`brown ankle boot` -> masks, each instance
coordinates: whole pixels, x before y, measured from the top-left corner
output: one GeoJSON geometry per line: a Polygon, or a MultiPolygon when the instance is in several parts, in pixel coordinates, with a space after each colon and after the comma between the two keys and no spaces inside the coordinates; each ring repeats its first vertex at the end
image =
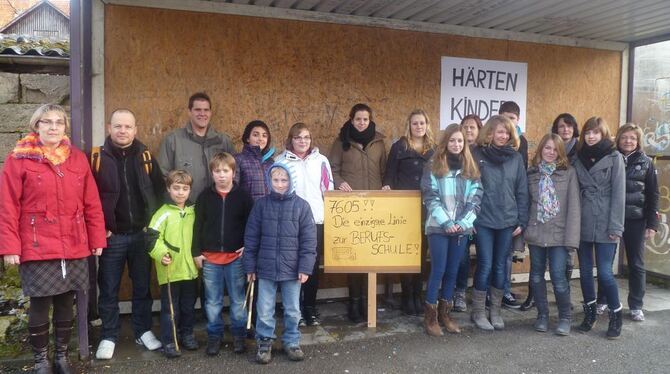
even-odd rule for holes
{"type": "Polygon", "coordinates": [[[54,373],[59,374],[68,374],[72,373],[72,368],[68,356],[68,345],[70,340],[73,324],[73,320],[67,321],[54,321],[55,348],[54,361],[54,373]]]}
{"type": "Polygon", "coordinates": [[[440,323],[444,325],[446,330],[450,333],[461,333],[461,329],[455,321],[450,318],[449,314],[453,307],[453,302],[441,299],[440,298],[438,305],[438,319],[440,323]]]}
{"type": "Polygon", "coordinates": [[[424,303],[424,326],[427,334],[433,336],[444,336],[442,331],[437,320],[437,304],[432,304],[424,303]]]}

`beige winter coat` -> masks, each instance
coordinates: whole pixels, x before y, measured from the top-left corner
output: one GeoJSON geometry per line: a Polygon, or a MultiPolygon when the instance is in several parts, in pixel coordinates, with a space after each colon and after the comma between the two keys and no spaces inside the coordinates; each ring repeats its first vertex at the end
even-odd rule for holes
{"type": "Polygon", "coordinates": [[[382,134],[377,132],[371,142],[364,148],[358,143],[351,141],[351,147],[346,151],[343,150],[341,141],[338,137],[331,146],[329,158],[336,190],[345,180],[353,190],[379,190],[382,186],[383,174],[386,169],[387,154],[382,134]]]}

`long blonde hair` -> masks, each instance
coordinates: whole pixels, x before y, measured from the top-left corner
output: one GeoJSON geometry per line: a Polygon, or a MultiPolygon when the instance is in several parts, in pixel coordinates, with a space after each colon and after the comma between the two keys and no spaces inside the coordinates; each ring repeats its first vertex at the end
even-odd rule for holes
{"type": "Polygon", "coordinates": [[[415,150],[420,154],[424,154],[429,151],[435,147],[435,143],[430,124],[430,120],[426,112],[422,109],[414,109],[407,118],[406,123],[404,137],[409,147],[415,150]],[[426,122],[426,132],[423,137],[423,143],[420,148],[414,141],[411,132],[411,118],[415,115],[419,115],[423,116],[426,122]]]}
{"type": "Polygon", "coordinates": [[[464,178],[472,180],[479,179],[480,173],[477,164],[472,156],[462,130],[459,124],[451,124],[445,129],[438,145],[433,159],[432,172],[438,177],[444,177],[449,171],[447,157],[449,153],[448,148],[448,144],[451,137],[456,133],[460,133],[463,137],[463,148],[459,155],[459,157],[462,163],[462,170],[461,174],[464,178]]]}
{"type": "Polygon", "coordinates": [[[560,136],[553,133],[549,133],[545,135],[540,141],[535,154],[531,162],[532,166],[538,166],[542,161],[542,150],[548,141],[551,140],[554,142],[554,146],[556,147],[558,156],[557,155],[556,165],[557,169],[567,169],[569,163],[568,159],[566,155],[564,143],[560,136]]]}
{"type": "Polygon", "coordinates": [[[498,126],[503,126],[509,134],[509,139],[506,145],[510,145],[514,150],[518,150],[520,143],[519,137],[517,134],[516,129],[512,121],[504,115],[494,115],[488,119],[486,123],[479,133],[476,143],[481,146],[489,146],[492,142],[494,132],[498,126]]]}

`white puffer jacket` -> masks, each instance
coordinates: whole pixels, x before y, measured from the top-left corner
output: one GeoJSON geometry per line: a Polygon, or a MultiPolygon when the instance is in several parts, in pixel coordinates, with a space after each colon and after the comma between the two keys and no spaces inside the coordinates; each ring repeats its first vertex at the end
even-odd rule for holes
{"type": "Polygon", "coordinates": [[[324,202],[323,195],[325,191],[334,189],[334,183],[329,161],[324,155],[320,154],[318,148],[315,147],[303,160],[288,149],[283,152],[275,159],[275,162],[285,164],[291,173],[292,179],[296,194],[300,197],[306,200],[309,204],[316,224],[323,224],[324,220],[324,202]]]}

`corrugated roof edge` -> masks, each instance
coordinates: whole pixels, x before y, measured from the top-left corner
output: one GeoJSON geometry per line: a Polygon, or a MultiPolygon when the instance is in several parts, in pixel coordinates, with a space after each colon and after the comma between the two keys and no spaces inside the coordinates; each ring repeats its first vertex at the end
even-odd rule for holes
{"type": "Polygon", "coordinates": [[[0,55],[36,56],[45,56],[52,57],[69,58],[70,54],[70,44],[69,40],[22,35],[10,34],[0,34],[0,55]]]}

